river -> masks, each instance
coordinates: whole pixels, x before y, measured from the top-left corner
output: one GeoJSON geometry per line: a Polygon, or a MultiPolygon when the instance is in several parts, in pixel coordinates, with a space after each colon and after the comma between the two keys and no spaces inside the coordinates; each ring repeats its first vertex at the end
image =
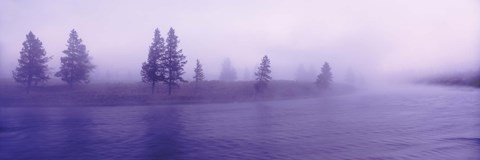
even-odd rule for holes
{"type": "Polygon", "coordinates": [[[99,107],[2,107],[0,114],[0,159],[5,160],[10,159],[14,160],[31,159],[39,160],[100,159],[193,159],[197,160],[226,159],[297,159],[301,160],[316,159],[326,160],[331,159],[454,159],[458,160],[480,159],[480,89],[464,88],[417,86],[415,87],[400,87],[396,89],[370,90],[344,95],[295,100],[247,103],[145,106],[99,107]]]}

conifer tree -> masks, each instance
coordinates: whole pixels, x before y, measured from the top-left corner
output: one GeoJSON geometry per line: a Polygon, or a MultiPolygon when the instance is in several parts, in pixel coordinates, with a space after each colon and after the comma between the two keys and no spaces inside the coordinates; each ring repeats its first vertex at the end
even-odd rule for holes
{"type": "Polygon", "coordinates": [[[30,31],[26,36],[26,41],[22,42],[23,47],[20,53],[20,57],[18,60],[18,65],[14,71],[12,71],[13,77],[16,82],[25,85],[28,93],[32,85],[36,86],[38,83],[45,82],[50,79],[48,72],[48,67],[47,63],[52,57],[46,57],[46,52],[42,45],[42,42],[30,31]]]}
{"type": "Polygon", "coordinates": [[[165,67],[165,71],[166,71],[164,83],[167,85],[168,89],[168,95],[171,95],[172,91],[175,87],[179,87],[179,82],[188,82],[181,77],[184,73],[184,71],[183,66],[187,63],[186,58],[182,53],[182,52],[181,48],[179,51],[178,46],[179,42],[178,38],[175,34],[175,30],[172,28],[170,28],[167,39],[166,40],[166,46],[165,55],[161,57],[161,64],[165,67]]]}
{"type": "Polygon", "coordinates": [[[322,67],[321,72],[317,77],[316,83],[317,87],[322,88],[328,88],[330,85],[332,81],[333,75],[332,77],[331,69],[328,63],[326,61],[322,67]]]}
{"type": "Polygon", "coordinates": [[[256,91],[259,92],[263,91],[267,86],[268,82],[273,78],[270,75],[271,72],[270,67],[270,61],[268,57],[268,56],[265,55],[262,59],[262,60],[259,67],[258,68],[257,72],[255,72],[256,80],[255,86],[254,86],[256,91]]]}
{"type": "Polygon", "coordinates": [[[62,52],[66,55],[60,59],[61,61],[60,71],[54,74],[56,77],[60,77],[62,81],[65,81],[71,87],[77,83],[87,83],[90,81],[89,76],[90,72],[96,67],[90,62],[91,58],[89,55],[85,45],[82,43],[82,39],[78,35],[74,28],[70,33],[69,38],[67,42],[67,49],[62,52]]]}
{"type": "Polygon", "coordinates": [[[202,66],[199,60],[197,59],[196,63],[196,67],[194,68],[194,72],[195,74],[193,78],[194,78],[196,84],[197,84],[202,81],[203,81],[205,77],[204,75],[202,66]]]}
{"type": "Polygon", "coordinates": [[[164,56],[165,52],[165,44],[163,37],[161,37],[159,29],[157,28],[154,32],[153,42],[152,42],[150,47],[147,61],[142,64],[142,68],[141,72],[142,80],[145,83],[150,83],[151,85],[151,90],[152,94],[154,94],[155,86],[157,83],[162,82],[165,78],[165,68],[161,62],[161,57],[164,56]]]}
{"type": "Polygon", "coordinates": [[[229,58],[226,58],[223,63],[222,65],[222,69],[220,75],[219,80],[224,81],[235,81],[237,78],[237,74],[235,68],[233,67],[229,58]]]}

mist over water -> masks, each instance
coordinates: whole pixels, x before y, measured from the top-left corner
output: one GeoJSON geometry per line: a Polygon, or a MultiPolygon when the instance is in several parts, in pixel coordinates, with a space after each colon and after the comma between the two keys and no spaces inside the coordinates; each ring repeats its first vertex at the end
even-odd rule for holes
{"type": "Polygon", "coordinates": [[[3,68],[1,69],[0,70],[0,77],[4,77],[5,76],[4,73],[5,72],[7,67],[5,65],[3,61],[4,58],[2,45],[0,43],[0,68],[3,68]]]}
{"type": "MultiPolygon", "coordinates": [[[[473,0],[443,1],[426,0],[419,2],[414,0],[392,1],[371,0],[363,1],[345,0],[332,2],[328,1],[232,1],[226,2],[210,1],[139,1],[113,5],[107,1],[22,1],[6,0],[2,2],[0,14],[0,44],[5,48],[1,59],[2,70],[10,71],[15,68],[21,46],[27,32],[32,30],[43,43],[48,55],[54,58],[49,64],[53,73],[57,71],[60,63],[59,59],[65,46],[69,30],[76,29],[93,57],[93,63],[97,66],[91,81],[140,81],[139,70],[146,58],[153,34],[153,30],[158,27],[164,37],[169,27],[175,28],[181,42],[180,46],[189,61],[185,68],[187,80],[193,75],[194,61],[198,59],[203,62],[207,79],[212,80],[218,79],[222,62],[226,58],[230,58],[240,77],[244,68],[254,69],[262,55],[269,55],[272,61],[273,79],[295,79],[295,72],[298,65],[313,66],[318,71],[325,60],[330,63],[338,81],[342,80],[348,69],[353,68],[356,73],[372,80],[392,77],[399,78],[439,74],[446,72],[469,72],[478,68],[480,57],[478,51],[480,22],[478,2],[473,0]]],[[[3,72],[2,77],[10,77],[9,72],[3,72]]]]}
{"type": "Polygon", "coordinates": [[[476,0],[438,1],[434,0],[341,0],[335,1],[245,0],[241,1],[193,0],[174,0],[117,2],[106,0],[38,1],[0,0],[0,159],[49,159],[187,159],[381,159],[480,159],[480,3],[476,0]],[[48,57],[53,57],[47,64],[49,80],[44,83],[42,64],[33,64],[25,55],[20,63],[22,44],[31,30],[35,35],[28,42],[35,42],[35,36],[42,42],[48,57]],[[69,44],[80,46],[85,45],[88,52],[61,59],[69,44]],[[152,40],[156,28],[169,46],[170,60],[165,52],[154,52],[162,49],[159,36],[152,40]],[[78,79],[68,77],[75,66],[73,61],[84,62],[78,79]],[[77,32],[83,43],[66,43],[77,32]],[[184,67],[185,75],[174,62],[183,63],[183,54],[187,63],[184,67]],[[14,69],[25,64],[37,66],[19,71],[14,69]],[[91,64],[77,57],[91,57],[91,64]],[[174,36],[178,36],[178,49],[174,47],[174,36]],[[64,70],[58,75],[61,63],[64,70]],[[37,75],[32,79],[32,68],[37,75]]]}

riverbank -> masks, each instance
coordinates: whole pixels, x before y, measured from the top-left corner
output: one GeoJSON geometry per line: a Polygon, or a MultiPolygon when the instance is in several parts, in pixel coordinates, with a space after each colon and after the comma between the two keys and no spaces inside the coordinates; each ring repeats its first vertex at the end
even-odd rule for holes
{"type": "Polygon", "coordinates": [[[8,107],[0,108],[0,159],[40,159],[59,160],[82,159],[240,159],[356,159],[419,159],[438,160],[451,159],[455,160],[480,159],[480,133],[478,129],[480,120],[480,103],[478,99],[480,90],[463,87],[445,87],[418,85],[413,86],[392,86],[391,90],[371,90],[345,96],[335,96],[287,101],[277,101],[257,103],[234,103],[195,105],[165,105],[160,107],[142,106],[107,107],[8,107]]]}
{"type": "Polygon", "coordinates": [[[422,78],[416,82],[423,83],[438,84],[442,85],[453,86],[471,86],[475,87],[480,88],[480,75],[473,74],[478,72],[472,72],[474,73],[468,72],[470,73],[464,73],[450,74],[438,76],[431,77],[427,78],[422,78]]]}
{"type": "Polygon", "coordinates": [[[207,103],[222,103],[237,102],[260,101],[306,98],[318,96],[323,96],[327,94],[342,94],[350,92],[352,88],[345,85],[335,84],[328,90],[323,90],[319,89],[312,83],[307,82],[285,81],[272,81],[267,89],[262,93],[256,93],[253,87],[254,81],[236,81],[232,82],[216,81],[206,81],[197,85],[193,83],[189,83],[181,84],[180,88],[176,89],[172,95],[167,95],[167,91],[165,86],[160,86],[156,87],[155,93],[152,95],[150,86],[144,83],[98,83],[82,85],[78,85],[71,89],[67,85],[60,83],[46,85],[33,88],[27,95],[25,88],[12,82],[6,82],[0,83],[0,105],[11,107],[20,106],[31,107],[54,106],[113,106],[136,105],[184,104],[207,103]]]}

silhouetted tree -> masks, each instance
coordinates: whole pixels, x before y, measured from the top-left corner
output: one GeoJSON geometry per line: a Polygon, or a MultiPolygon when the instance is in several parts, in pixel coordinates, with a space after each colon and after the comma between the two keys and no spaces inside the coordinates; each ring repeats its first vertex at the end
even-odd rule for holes
{"type": "Polygon", "coordinates": [[[161,64],[165,66],[166,72],[165,80],[164,81],[165,83],[168,87],[168,93],[170,96],[173,88],[174,87],[179,87],[178,82],[187,82],[181,77],[184,73],[183,68],[183,66],[187,63],[186,58],[182,53],[182,49],[178,50],[178,45],[179,41],[177,36],[175,34],[175,30],[172,28],[170,28],[166,42],[167,43],[166,48],[165,54],[161,59],[161,64]]]}
{"type": "Polygon", "coordinates": [[[196,67],[194,68],[194,72],[195,74],[193,78],[194,78],[196,84],[197,84],[202,81],[203,81],[205,77],[204,75],[202,66],[199,60],[197,59],[196,63],[196,67]]]}
{"type": "Polygon", "coordinates": [[[233,81],[237,79],[237,74],[235,69],[232,65],[230,59],[226,58],[228,59],[225,59],[222,65],[222,69],[220,75],[219,80],[226,81],[233,81]]]}
{"type": "Polygon", "coordinates": [[[29,92],[32,85],[36,86],[40,82],[45,82],[50,79],[48,73],[48,67],[47,63],[52,57],[46,57],[46,52],[42,45],[42,42],[30,31],[26,36],[26,41],[22,42],[23,47],[20,53],[20,57],[18,60],[18,65],[14,71],[12,71],[13,77],[16,82],[21,84],[26,85],[27,93],[29,92]]]}
{"type": "Polygon", "coordinates": [[[332,81],[333,75],[332,77],[331,69],[328,63],[326,61],[322,67],[321,72],[317,77],[316,84],[319,88],[328,88],[330,85],[332,81]]]}
{"type": "Polygon", "coordinates": [[[265,55],[262,59],[262,60],[259,67],[258,68],[257,72],[255,72],[256,80],[254,87],[257,92],[259,92],[266,88],[268,83],[272,78],[270,75],[271,72],[270,67],[270,61],[268,57],[268,56],[265,55]]]}
{"type": "Polygon", "coordinates": [[[77,32],[73,29],[70,34],[67,43],[67,49],[62,52],[66,55],[60,59],[61,61],[60,71],[54,74],[56,77],[60,77],[62,81],[65,81],[71,88],[76,83],[89,83],[89,73],[96,67],[90,63],[91,58],[88,53],[84,44],[82,44],[82,39],[79,38],[77,32]]]}
{"type": "Polygon", "coordinates": [[[153,42],[152,42],[150,47],[149,48],[149,52],[147,61],[142,64],[142,68],[141,72],[142,80],[145,83],[150,83],[151,85],[151,90],[152,94],[154,94],[155,86],[156,84],[165,80],[165,75],[166,71],[164,66],[161,62],[161,57],[164,56],[165,52],[165,43],[163,37],[161,37],[159,29],[157,28],[154,32],[153,42]]]}

